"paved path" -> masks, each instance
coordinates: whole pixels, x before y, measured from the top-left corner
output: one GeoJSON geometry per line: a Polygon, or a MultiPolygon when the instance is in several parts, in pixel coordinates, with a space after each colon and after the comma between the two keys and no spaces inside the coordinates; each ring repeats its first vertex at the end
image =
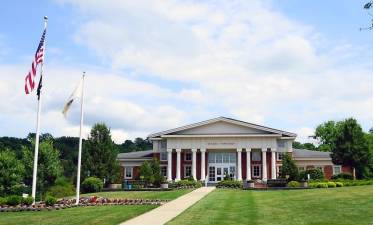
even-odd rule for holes
{"type": "Polygon", "coordinates": [[[178,215],[215,189],[215,187],[202,187],[178,198],[163,205],[150,211],[122,223],[119,225],[162,225],[166,223],[178,215]]]}

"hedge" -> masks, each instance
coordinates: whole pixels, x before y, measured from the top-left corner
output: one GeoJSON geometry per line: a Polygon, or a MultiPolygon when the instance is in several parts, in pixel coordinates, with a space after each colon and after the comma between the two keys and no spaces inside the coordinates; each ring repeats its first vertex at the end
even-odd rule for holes
{"type": "Polygon", "coordinates": [[[242,188],[243,186],[243,185],[242,181],[232,180],[222,180],[224,181],[220,181],[216,186],[218,188],[242,188]]]}
{"type": "Polygon", "coordinates": [[[197,188],[202,187],[202,183],[199,181],[191,180],[183,179],[185,180],[181,180],[174,183],[170,185],[173,188],[197,188]]]}
{"type": "Polygon", "coordinates": [[[353,180],[353,176],[351,174],[343,173],[339,173],[341,174],[333,175],[331,178],[332,180],[341,179],[353,180]]]}
{"type": "Polygon", "coordinates": [[[94,177],[89,177],[85,179],[82,184],[82,191],[86,193],[100,192],[102,190],[103,186],[103,181],[101,179],[94,177]]]}
{"type": "Polygon", "coordinates": [[[297,181],[291,181],[286,185],[289,187],[293,188],[300,187],[300,183],[297,181]]]}

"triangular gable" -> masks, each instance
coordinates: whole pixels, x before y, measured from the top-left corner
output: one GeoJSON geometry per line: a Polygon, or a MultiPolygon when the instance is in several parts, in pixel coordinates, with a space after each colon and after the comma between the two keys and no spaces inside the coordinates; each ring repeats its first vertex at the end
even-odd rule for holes
{"type": "Polygon", "coordinates": [[[292,137],[296,137],[296,134],[275,129],[241,121],[229,118],[223,117],[219,117],[214,119],[204,121],[197,123],[192,124],[181,127],[160,132],[149,135],[148,137],[151,138],[159,137],[163,135],[175,135],[204,134],[278,134],[283,136],[292,137]]]}

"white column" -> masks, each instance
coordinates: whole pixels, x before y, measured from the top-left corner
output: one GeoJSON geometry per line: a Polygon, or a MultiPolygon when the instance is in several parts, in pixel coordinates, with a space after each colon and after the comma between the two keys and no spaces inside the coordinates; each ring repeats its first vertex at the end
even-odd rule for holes
{"type": "Polygon", "coordinates": [[[266,159],[267,161],[266,157],[267,149],[262,149],[262,179],[263,181],[267,181],[267,164],[266,159]]]}
{"type": "Polygon", "coordinates": [[[175,181],[180,181],[181,175],[180,177],[181,163],[181,149],[176,149],[177,157],[176,173],[176,176],[175,181]]]}
{"type": "Polygon", "coordinates": [[[206,178],[205,171],[205,155],[206,149],[200,149],[201,153],[201,181],[205,181],[205,176],[206,178]]]}
{"type": "Polygon", "coordinates": [[[241,148],[237,148],[237,168],[238,166],[237,171],[237,180],[240,181],[242,180],[242,163],[241,154],[242,150],[241,148]]]}
{"type": "Polygon", "coordinates": [[[247,176],[246,175],[246,180],[251,180],[251,148],[246,148],[247,164],[246,172],[247,176]]]}
{"type": "Polygon", "coordinates": [[[196,155],[197,149],[192,149],[192,175],[194,180],[195,180],[197,179],[196,174],[196,155]]]}
{"type": "Polygon", "coordinates": [[[172,181],[172,149],[167,149],[167,154],[168,152],[167,157],[168,164],[167,169],[167,181],[170,181],[168,182],[172,181]]]}
{"type": "Polygon", "coordinates": [[[272,179],[276,179],[276,150],[275,148],[271,148],[271,177],[272,179]]]}

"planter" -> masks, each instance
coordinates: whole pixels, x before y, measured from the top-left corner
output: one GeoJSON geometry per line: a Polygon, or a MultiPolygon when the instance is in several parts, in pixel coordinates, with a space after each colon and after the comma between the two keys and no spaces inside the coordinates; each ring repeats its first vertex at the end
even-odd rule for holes
{"type": "Polygon", "coordinates": [[[254,181],[250,180],[251,181],[245,181],[243,184],[243,188],[246,189],[254,188],[254,181]]]}
{"type": "Polygon", "coordinates": [[[113,189],[121,189],[122,188],[122,184],[110,184],[109,183],[108,188],[113,189]]]}
{"type": "Polygon", "coordinates": [[[303,181],[300,183],[300,187],[304,188],[308,188],[308,182],[307,181],[303,181]]]}
{"type": "Polygon", "coordinates": [[[162,183],[161,186],[162,189],[168,189],[169,185],[168,183],[162,183]]]}

